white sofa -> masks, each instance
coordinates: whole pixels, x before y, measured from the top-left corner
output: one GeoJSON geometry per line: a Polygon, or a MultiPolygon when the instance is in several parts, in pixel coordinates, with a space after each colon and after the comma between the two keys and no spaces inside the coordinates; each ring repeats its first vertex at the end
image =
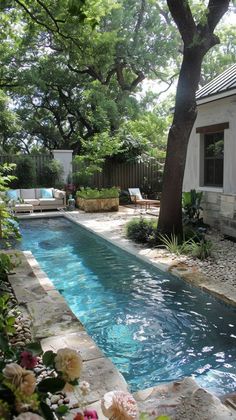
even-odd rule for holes
{"type": "Polygon", "coordinates": [[[14,210],[19,211],[20,207],[19,203],[22,204],[22,209],[24,204],[30,204],[33,206],[33,210],[40,210],[38,211],[53,209],[64,208],[66,205],[66,192],[64,191],[52,188],[32,188],[28,189],[22,189],[10,190],[6,193],[14,210]]]}

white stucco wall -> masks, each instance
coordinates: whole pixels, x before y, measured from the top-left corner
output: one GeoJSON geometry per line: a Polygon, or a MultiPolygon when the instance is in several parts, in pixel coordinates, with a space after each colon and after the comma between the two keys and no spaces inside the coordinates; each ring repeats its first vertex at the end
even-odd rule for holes
{"type": "Polygon", "coordinates": [[[188,149],[183,188],[184,191],[188,191],[191,189],[220,192],[232,194],[236,194],[236,94],[234,96],[218,100],[217,101],[204,104],[198,106],[198,115],[191,134],[188,149]],[[229,129],[224,129],[224,180],[223,189],[201,186],[200,177],[200,134],[196,132],[196,127],[202,127],[217,124],[224,123],[229,121],[229,129]]]}
{"type": "Polygon", "coordinates": [[[69,174],[72,170],[72,156],[73,150],[53,150],[53,154],[54,158],[62,163],[64,171],[63,176],[63,181],[66,182],[67,182],[67,178],[69,174]]]}

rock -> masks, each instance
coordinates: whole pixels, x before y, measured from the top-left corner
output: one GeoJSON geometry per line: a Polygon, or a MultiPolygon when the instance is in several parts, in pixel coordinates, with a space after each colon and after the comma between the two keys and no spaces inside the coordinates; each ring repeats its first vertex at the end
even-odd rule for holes
{"type": "Polygon", "coordinates": [[[51,403],[53,404],[57,404],[60,399],[60,396],[58,395],[52,395],[51,399],[51,403]]]}

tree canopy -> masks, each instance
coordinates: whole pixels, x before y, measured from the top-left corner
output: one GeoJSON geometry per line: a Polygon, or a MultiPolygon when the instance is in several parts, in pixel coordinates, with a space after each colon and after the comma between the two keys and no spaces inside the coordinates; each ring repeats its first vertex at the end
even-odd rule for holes
{"type": "MultiPolygon", "coordinates": [[[[160,97],[154,98],[149,94],[141,100],[140,93],[144,78],[152,79],[159,85],[161,90],[175,81],[178,75],[183,49],[181,37],[171,16],[168,6],[164,0],[158,2],[151,0],[29,0],[6,0],[1,2],[0,17],[1,30],[0,35],[0,56],[1,60],[0,75],[0,84],[4,97],[4,109],[0,107],[3,123],[0,128],[1,146],[4,151],[17,150],[28,153],[32,150],[51,150],[57,148],[73,148],[75,154],[86,155],[93,144],[96,149],[98,143],[109,137],[111,141],[107,156],[116,155],[117,159],[129,159],[156,150],[154,156],[164,156],[165,150],[167,129],[172,118],[170,101],[165,99],[163,105],[160,97]]],[[[202,83],[206,82],[233,59],[235,48],[234,28],[225,26],[222,46],[208,56],[203,65],[202,83]]],[[[194,13],[199,20],[202,15],[202,9],[195,6],[194,13]]]]}

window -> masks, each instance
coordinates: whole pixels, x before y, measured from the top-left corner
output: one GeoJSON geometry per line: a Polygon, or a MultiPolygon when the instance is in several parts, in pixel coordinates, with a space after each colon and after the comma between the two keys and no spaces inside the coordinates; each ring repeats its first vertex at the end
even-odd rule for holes
{"type": "Polygon", "coordinates": [[[224,150],[224,131],[220,132],[204,134],[204,186],[223,187],[223,172],[224,150]]]}

